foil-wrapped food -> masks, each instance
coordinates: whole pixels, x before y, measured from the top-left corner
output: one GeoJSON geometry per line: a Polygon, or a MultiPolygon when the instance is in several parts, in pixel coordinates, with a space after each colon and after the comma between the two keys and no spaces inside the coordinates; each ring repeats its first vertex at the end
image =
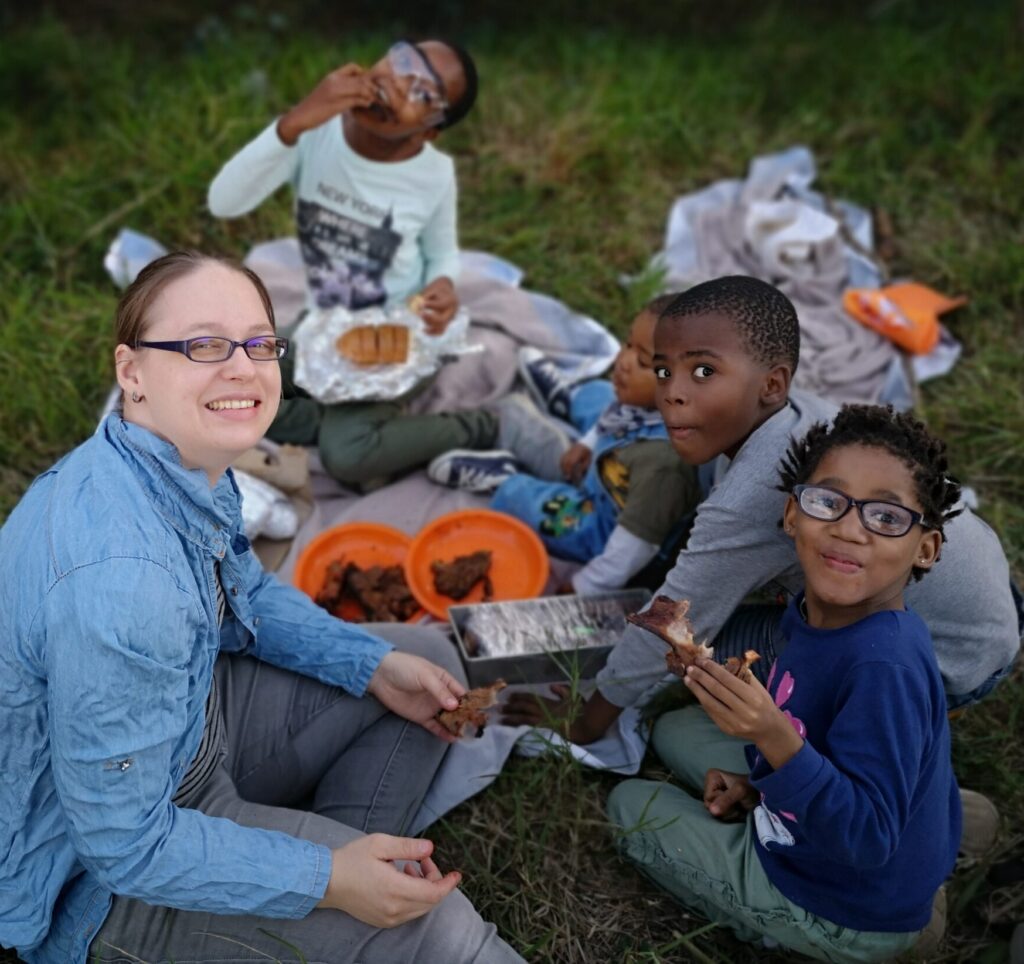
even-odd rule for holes
{"type": "Polygon", "coordinates": [[[462,642],[468,653],[475,657],[492,657],[565,651],[582,647],[609,646],[616,643],[626,627],[626,613],[644,601],[624,592],[605,597],[567,596],[545,597],[533,600],[484,604],[467,607],[468,615],[461,627],[462,642]]]}
{"type": "Polygon", "coordinates": [[[406,303],[387,308],[376,307],[353,311],[340,307],[312,310],[307,313],[292,335],[296,358],[294,381],[319,401],[326,404],[350,401],[391,400],[403,396],[423,380],[433,375],[445,361],[482,348],[468,342],[469,314],[461,307],[444,332],[438,336],[429,334],[421,317],[406,303]]]}

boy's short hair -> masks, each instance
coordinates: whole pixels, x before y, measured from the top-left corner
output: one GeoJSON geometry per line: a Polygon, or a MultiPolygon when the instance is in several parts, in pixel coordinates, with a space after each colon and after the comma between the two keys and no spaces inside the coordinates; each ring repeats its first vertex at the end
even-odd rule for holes
{"type": "MultiPolygon", "coordinates": [[[[944,523],[963,511],[958,505],[961,492],[960,484],[949,475],[945,442],[929,433],[925,425],[908,413],[896,412],[892,406],[847,404],[843,406],[831,424],[820,422],[811,427],[803,438],[792,442],[780,465],[781,490],[790,494],[794,486],[807,482],[828,451],[850,445],[859,445],[883,449],[904,463],[912,473],[916,496],[922,508],[922,523],[938,531],[945,542],[944,523]]],[[[918,581],[927,570],[915,566],[912,571],[913,578],[918,581]]]]}
{"type": "Polygon", "coordinates": [[[444,113],[443,119],[436,125],[437,129],[442,130],[452,127],[466,116],[472,108],[477,98],[478,90],[478,74],[475,62],[466,49],[459,45],[447,40],[439,40],[454,53],[459,62],[463,72],[465,83],[463,93],[454,103],[450,103],[444,113]]]}
{"type": "Polygon", "coordinates": [[[658,295],[650,300],[644,307],[643,311],[653,315],[657,318],[660,318],[665,309],[679,296],[679,292],[669,292],[658,295]]]}
{"type": "Polygon", "coordinates": [[[680,294],[660,313],[663,320],[698,315],[720,314],[733,322],[751,356],[761,364],[772,365],[783,362],[788,364],[792,373],[796,370],[799,358],[800,336],[796,311],[789,298],[773,285],[749,276],[736,275],[722,277],[696,285],[680,294]]]}

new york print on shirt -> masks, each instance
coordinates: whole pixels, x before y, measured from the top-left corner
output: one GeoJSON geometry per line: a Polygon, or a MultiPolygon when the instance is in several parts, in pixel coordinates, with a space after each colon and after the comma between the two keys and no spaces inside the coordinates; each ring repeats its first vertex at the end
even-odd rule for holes
{"type": "Polygon", "coordinates": [[[394,228],[391,211],[384,212],[379,221],[366,221],[325,207],[315,202],[300,198],[297,202],[297,231],[309,287],[318,308],[342,306],[353,310],[386,303],[387,296],[382,277],[390,267],[403,238],[394,228]]]}

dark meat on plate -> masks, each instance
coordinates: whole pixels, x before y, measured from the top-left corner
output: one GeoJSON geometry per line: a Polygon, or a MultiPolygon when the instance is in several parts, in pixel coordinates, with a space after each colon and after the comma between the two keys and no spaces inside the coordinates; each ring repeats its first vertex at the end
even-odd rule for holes
{"type": "Polygon", "coordinates": [[[402,567],[395,565],[386,567],[374,566],[361,570],[354,566],[350,567],[346,580],[346,588],[352,597],[363,606],[369,621],[403,621],[414,614],[418,606],[408,587],[402,567]]]}
{"type": "Polygon", "coordinates": [[[483,581],[483,600],[487,601],[493,597],[493,587],[489,575],[492,559],[491,550],[480,550],[469,555],[459,556],[449,562],[438,560],[431,562],[435,591],[458,601],[466,597],[478,582],[483,581]]]}
{"type": "Polygon", "coordinates": [[[376,622],[391,622],[408,620],[419,608],[406,582],[402,566],[371,566],[364,570],[354,563],[345,563],[343,558],[328,564],[323,585],[316,597],[317,603],[340,618],[343,605],[348,602],[356,604],[362,610],[362,618],[376,622]]]}
{"type": "Polygon", "coordinates": [[[346,570],[346,565],[343,557],[329,563],[325,575],[324,581],[320,591],[316,594],[315,603],[332,612],[338,602],[344,590],[346,570]]]}

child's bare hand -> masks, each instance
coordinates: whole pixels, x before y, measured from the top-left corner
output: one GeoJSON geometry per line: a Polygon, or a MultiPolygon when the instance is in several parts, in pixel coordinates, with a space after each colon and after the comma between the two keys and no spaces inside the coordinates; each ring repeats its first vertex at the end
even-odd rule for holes
{"type": "Polygon", "coordinates": [[[754,677],[748,681],[735,676],[712,659],[703,658],[687,668],[684,682],[723,733],[755,743],[771,766],[778,768],[796,754],[803,745],[803,741],[761,683],[754,677]]]}
{"type": "Polygon", "coordinates": [[[458,309],[458,300],[453,283],[448,277],[439,277],[426,286],[420,293],[423,303],[418,312],[424,320],[428,334],[439,335],[444,332],[458,309]]]}
{"type": "Polygon", "coordinates": [[[757,805],[760,795],[751,785],[747,775],[712,768],[705,773],[703,799],[706,809],[715,817],[723,821],[736,821],[744,819],[747,813],[757,805]]]}
{"type": "Polygon", "coordinates": [[[503,724],[516,726],[523,725],[547,727],[561,733],[566,732],[566,725],[570,723],[575,709],[570,698],[570,688],[564,684],[552,684],[550,690],[557,699],[548,699],[533,693],[521,692],[512,693],[503,704],[501,720],[503,724]]]}
{"type": "Polygon", "coordinates": [[[521,692],[511,694],[502,708],[501,723],[514,726],[525,725],[548,728],[574,743],[583,744],[593,741],[597,735],[591,733],[581,712],[583,705],[579,697],[573,698],[571,688],[565,684],[552,684],[550,690],[557,699],[548,699],[533,693],[521,692]]]}
{"type": "Polygon", "coordinates": [[[282,116],[278,124],[278,134],[283,143],[290,145],[295,143],[302,132],[316,128],[331,118],[356,107],[369,107],[377,98],[377,90],[367,71],[355,64],[349,63],[327,74],[302,101],[282,116]]]}
{"type": "Polygon", "coordinates": [[[564,477],[573,484],[579,485],[588,469],[592,458],[592,452],[590,448],[577,441],[561,456],[560,467],[564,477]]]}

